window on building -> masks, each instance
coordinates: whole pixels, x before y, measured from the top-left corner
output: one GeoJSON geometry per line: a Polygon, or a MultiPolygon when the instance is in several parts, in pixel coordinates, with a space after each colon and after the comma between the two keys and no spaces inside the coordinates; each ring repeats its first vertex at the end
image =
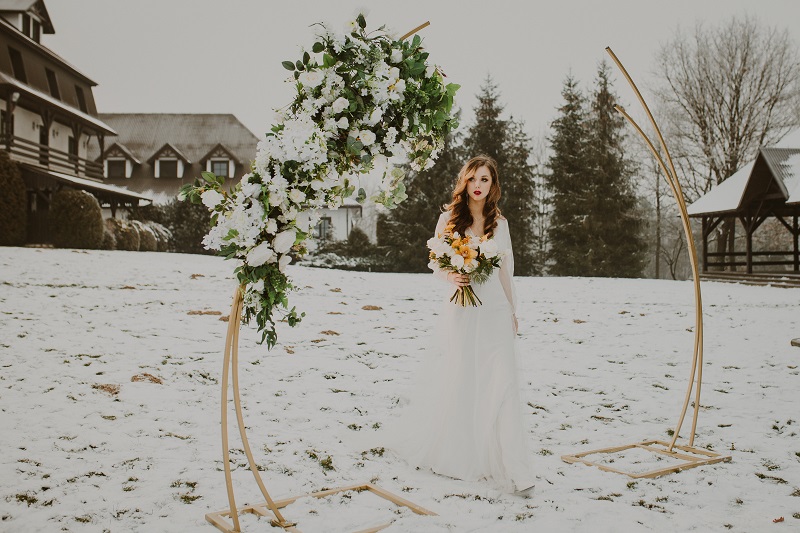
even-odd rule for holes
{"type": "Polygon", "coordinates": [[[88,110],[84,93],[82,87],[75,85],[76,94],[80,110],[85,113],[88,113],[88,110]]]}
{"type": "Polygon", "coordinates": [[[178,178],[178,161],[173,159],[174,160],[170,160],[160,159],[159,162],[159,176],[162,178],[178,178]]]}
{"type": "Polygon", "coordinates": [[[227,177],[225,178],[231,177],[228,175],[229,167],[229,160],[211,160],[211,172],[217,176],[227,177]]]}
{"type": "Polygon", "coordinates": [[[49,130],[42,125],[39,128],[39,163],[44,166],[47,166],[49,163],[49,130]]]}
{"type": "Polygon", "coordinates": [[[57,99],[61,99],[59,87],[57,78],[55,72],[51,70],[46,68],[45,70],[51,96],[57,99]]]}
{"type": "Polygon", "coordinates": [[[39,43],[41,38],[41,24],[37,21],[33,20],[35,21],[32,21],[32,38],[35,42],[39,43]]]}
{"type": "Polygon", "coordinates": [[[316,238],[319,240],[325,240],[330,237],[332,230],[331,217],[322,217],[316,228],[316,238]]]}
{"type": "Polygon", "coordinates": [[[9,47],[9,53],[12,65],[13,74],[15,78],[22,82],[27,83],[27,79],[25,71],[24,64],[21,53],[17,50],[13,48],[9,47]]]}
{"type": "Polygon", "coordinates": [[[31,37],[31,19],[29,15],[27,14],[22,14],[22,31],[26,36],[31,37]]]}
{"type": "MultiPolygon", "coordinates": [[[[126,178],[126,160],[116,160],[108,159],[107,162],[107,178],[126,178]]],[[[162,169],[163,172],[163,166],[162,169]]]]}

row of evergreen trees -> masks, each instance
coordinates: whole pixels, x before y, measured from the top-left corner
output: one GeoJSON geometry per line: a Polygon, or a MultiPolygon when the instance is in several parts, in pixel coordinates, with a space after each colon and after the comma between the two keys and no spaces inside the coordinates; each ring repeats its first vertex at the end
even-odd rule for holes
{"type": "Polygon", "coordinates": [[[497,87],[489,77],[478,95],[474,121],[464,134],[455,133],[448,137],[442,154],[431,169],[410,175],[407,181],[408,199],[394,210],[380,217],[378,224],[378,245],[385,248],[389,266],[398,271],[427,272],[426,241],[432,234],[443,205],[448,203],[460,168],[473,155],[484,154],[493,157],[498,163],[502,193],[500,209],[509,221],[517,275],[556,275],[632,277],[641,275],[645,260],[646,247],[643,237],[643,222],[633,184],[635,166],[624,156],[625,124],[613,108],[616,101],[606,64],[601,64],[591,96],[587,100],[571,76],[566,79],[562,93],[564,101],[552,126],[547,171],[533,166],[533,145],[523,122],[511,117],[505,118],[497,87]],[[537,194],[537,180],[545,180],[546,194],[537,194]]]}

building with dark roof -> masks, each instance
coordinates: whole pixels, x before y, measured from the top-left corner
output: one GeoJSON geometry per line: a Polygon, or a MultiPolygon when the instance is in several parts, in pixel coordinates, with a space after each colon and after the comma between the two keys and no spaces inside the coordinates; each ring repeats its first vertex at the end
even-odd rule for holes
{"type": "Polygon", "coordinates": [[[183,184],[191,183],[205,170],[230,179],[231,186],[249,171],[251,160],[255,157],[258,138],[232,114],[121,113],[100,113],[99,118],[118,133],[109,139],[104,150],[90,150],[88,157],[101,166],[106,183],[127,188],[153,198],[154,203],[162,204],[174,199],[183,184]]]}
{"type": "Polygon", "coordinates": [[[103,167],[86,156],[93,145],[103,152],[105,136],[117,134],[115,130],[98,117],[92,90],[96,83],[40,42],[42,34],[53,34],[54,29],[43,0],[0,0],[0,145],[21,168],[21,173],[27,189],[27,233],[29,242],[43,243],[49,241],[48,220],[49,203],[53,193],[62,188],[86,190],[96,196],[101,204],[114,212],[118,206],[133,206],[150,199],[145,196],[103,183],[103,167]]]}

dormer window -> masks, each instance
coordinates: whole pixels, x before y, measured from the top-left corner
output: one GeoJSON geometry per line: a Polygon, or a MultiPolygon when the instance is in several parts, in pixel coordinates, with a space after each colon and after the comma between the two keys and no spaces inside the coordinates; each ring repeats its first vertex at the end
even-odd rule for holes
{"type": "MultiPolygon", "coordinates": [[[[156,160],[155,178],[178,178],[179,164],[178,159],[166,158],[156,160]]],[[[181,175],[183,169],[181,167],[181,175]]]]}
{"type": "Polygon", "coordinates": [[[109,179],[114,179],[131,178],[133,173],[134,165],[139,165],[140,161],[128,148],[119,143],[115,143],[107,149],[103,156],[104,176],[109,179]]]}
{"type": "Polygon", "coordinates": [[[200,160],[207,172],[211,172],[218,176],[229,178],[233,178],[235,174],[237,161],[230,150],[221,144],[218,144],[200,160]]]}
{"type": "Polygon", "coordinates": [[[127,169],[129,163],[124,159],[106,159],[106,177],[110,179],[129,178],[130,175],[127,169]]]}
{"type": "Polygon", "coordinates": [[[184,170],[187,165],[191,165],[191,161],[177,148],[169,143],[165,143],[148,161],[154,166],[154,178],[176,178],[181,179],[184,175],[184,170]]]}
{"type": "Polygon", "coordinates": [[[210,162],[210,171],[217,176],[219,176],[227,178],[231,177],[229,172],[230,160],[226,159],[211,159],[210,162]]]}

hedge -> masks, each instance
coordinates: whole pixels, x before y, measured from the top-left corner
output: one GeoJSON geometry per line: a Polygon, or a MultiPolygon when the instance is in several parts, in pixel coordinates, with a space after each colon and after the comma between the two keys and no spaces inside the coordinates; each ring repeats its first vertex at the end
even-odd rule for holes
{"type": "Polygon", "coordinates": [[[3,191],[0,195],[0,246],[16,246],[24,244],[26,240],[27,216],[26,186],[21,177],[18,165],[9,158],[8,153],[0,149],[0,191],[3,191]]]}
{"type": "Polygon", "coordinates": [[[62,190],[55,193],[52,198],[49,214],[49,225],[51,232],[54,246],[62,248],[72,248],[95,249],[100,248],[103,240],[103,224],[102,211],[98,200],[88,192],[80,190],[62,190]]]}

